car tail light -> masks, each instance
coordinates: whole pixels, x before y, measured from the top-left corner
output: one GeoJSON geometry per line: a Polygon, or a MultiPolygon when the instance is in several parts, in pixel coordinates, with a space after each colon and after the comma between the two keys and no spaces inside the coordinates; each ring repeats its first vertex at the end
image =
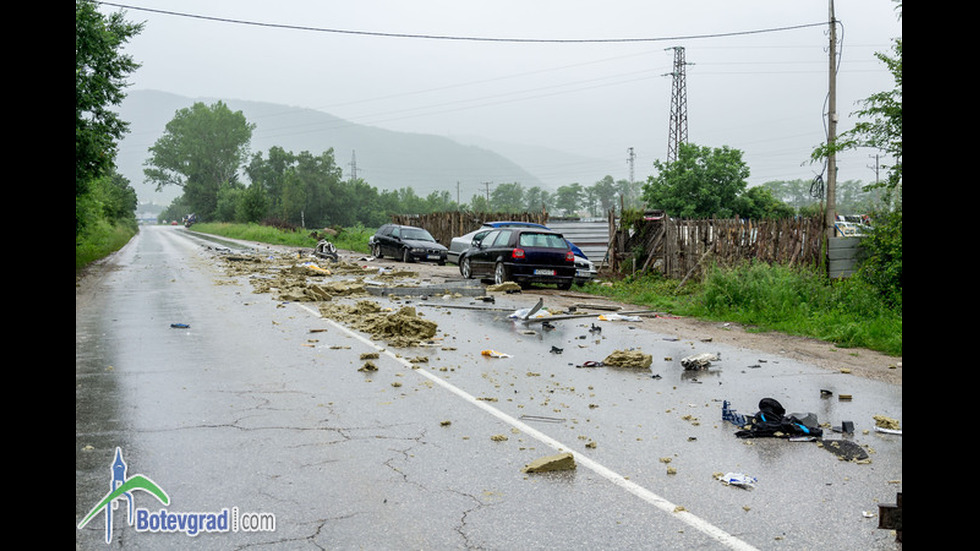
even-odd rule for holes
{"type": "Polygon", "coordinates": [[[569,262],[574,262],[574,254],[572,251],[568,251],[565,256],[565,260],[569,262]]]}
{"type": "Polygon", "coordinates": [[[512,252],[512,258],[515,259],[524,259],[525,257],[525,252],[524,250],[519,248],[515,248],[512,252]]]}

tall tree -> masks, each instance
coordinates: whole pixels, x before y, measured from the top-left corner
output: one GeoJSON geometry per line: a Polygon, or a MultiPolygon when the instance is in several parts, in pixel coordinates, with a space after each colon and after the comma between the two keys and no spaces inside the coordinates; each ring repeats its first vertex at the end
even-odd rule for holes
{"type": "Polygon", "coordinates": [[[616,183],[611,175],[607,175],[592,185],[594,198],[597,204],[597,212],[593,212],[593,217],[600,214],[604,215],[616,207],[615,200],[617,189],[616,183]]]}
{"type": "Polygon", "coordinates": [[[491,200],[492,208],[498,212],[515,213],[524,211],[525,202],[523,186],[520,183],[515,182],[497,185],[491,194],[491,200]]]}
{"type": "Polygon", "coordinates": [[[536,212],[547,211],[551,208],[553,200],[552,194],[538,186],[533,186],[526,191],[525,196],[525,210],[528,212],[536,212]]]}
{"type": "Polygon", "coordinates": [[[578,183],[573,183],[567,185],[561,186],[557,189],[554,202],[555,208],[563,212],[566,217],[575,214],[581,206],[584,195],[583,187],[578,183]]]}
{"type": "Polygon", "coordinates": [[[223,102],[219,101],[209,107],[198,101],[192,107],[178,110],[172,120],[166,125],[165,132],[149,150],[150,156],[145,163],[144,173],[149,183],[155,183],[158,190],[167,185],[176,185],[182,188],[185,201],[204,221],[213,217],[217,208],[218,192],[222,185],[237,182],[237,174],[246,157],[254,125],[247,122],[241,111],[233,112],[223,102]]]}
{"type": "Polygon", "coordinates": [[[720,148],[701,147],[691,143],[681,143],[676,161],[665,163],[657,160],[654,164],[659,173],[649,177],[644,189],[644,197],[649,207],[664,210],[672,217],[682,218],[730,217],[734,215],[735,200],[746,188],[749,169],[742,159],[741,151],[724,146],[720,148]]]}
{"type": "Polygon", "coordinates": [[[128,130],[128,124],[110,109],[125,97],[123,90],[127,85],[125,78],[139,67],[131,56],[120,54],[120,48],[143,30],[143,25],[126,22],[121,11],[105,17],[97,11],[95,3],[87,0],[76,0],[76,238],[85,225],[85,218],[80,216],[78,200],[88,193],[90,183],[96,179],[113,175],[118,142],[128,130]]]}

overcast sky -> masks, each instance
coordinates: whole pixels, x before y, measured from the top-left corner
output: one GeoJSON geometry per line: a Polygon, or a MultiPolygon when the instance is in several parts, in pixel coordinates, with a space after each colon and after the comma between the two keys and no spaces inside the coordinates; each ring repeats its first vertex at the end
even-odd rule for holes
{"type": "MultiPolygon", "coordinates": [[[[143,66],[131,76],[129,90],[159,90],[187,96],[262,101],[321,110],[355,123],[401,131],[482,138],[547,147],[602,159],[623,167],[615,179],[628,178],[627,151],[634,148],[636,180],[653,173],[653,161],[667,158],[674,47],[684,47],[689,141],[702,146],[729,146],[743,151],[751,172],[750,183],[813,178],[823,167],[808,163],[811,150],[825,139],[829,54],[829,0],[343,0],[124,0],[103,5],[102,12],[125,10],[129,21],[145,22],[145,28],[124,50],[143,66]]],[[[894,80],[874,52],[890,52],[893,39],[902,36],[902,23],[892,0],[835,0],[840,58],[837,86],[840,132],[852,127],[859,100],[894,87],[894,80]]],[[[861,151],[840,157],[838,180],[874,181],[874,151],[861,151]]],[[[592,183],[573,166],[525,166],[531,173],[567,174],[568,182],[592,183]]]]}

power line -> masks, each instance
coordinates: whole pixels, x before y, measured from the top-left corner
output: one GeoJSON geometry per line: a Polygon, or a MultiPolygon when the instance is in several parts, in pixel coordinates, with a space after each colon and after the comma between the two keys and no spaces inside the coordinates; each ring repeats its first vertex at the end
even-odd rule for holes
{"type": "Polygon", "coordinates": [[[97,4],[125,9],[219,22],[271,28],[374,37],[459,41],[509,43],[591,44],[598,43],[633,43],[671,41],[729,37],[777,32],[822,26],[827,23],[814,23],[735,32],[677,36],[673,37],[594,38],[590,39],[505,38],[501,37],[484,37],[383,32],[301,26],[250,21],[185,13],[99,1],[97,4]]]}

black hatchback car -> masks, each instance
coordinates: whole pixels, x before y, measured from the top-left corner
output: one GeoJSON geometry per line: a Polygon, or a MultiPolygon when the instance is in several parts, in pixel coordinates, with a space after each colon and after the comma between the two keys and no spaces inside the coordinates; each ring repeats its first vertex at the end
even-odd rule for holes
{"type": "Polygon", "coordinates": [[[369,240],[369,245],[374,256],[380,258],[384,256],[400,259],[405,262],[424,261],[432,261],[444,266],[447,256],[447,248],[436,241],[428,231],[422,228],[411,226],[391,224],[387,224],[380,227],[377,231],[369,240]]]}
{"type": "Polygon", "coordinates": [[[570,289],[575,275],[574,254],[568,243],[561,234],[549,230],[517,227],[495,229],[460,255],[459,266],[461,275],[466,278],[492,278],[496,284],[513,281],[523,286],[533,283],[554,283],[561,289],[570,289]]]}

